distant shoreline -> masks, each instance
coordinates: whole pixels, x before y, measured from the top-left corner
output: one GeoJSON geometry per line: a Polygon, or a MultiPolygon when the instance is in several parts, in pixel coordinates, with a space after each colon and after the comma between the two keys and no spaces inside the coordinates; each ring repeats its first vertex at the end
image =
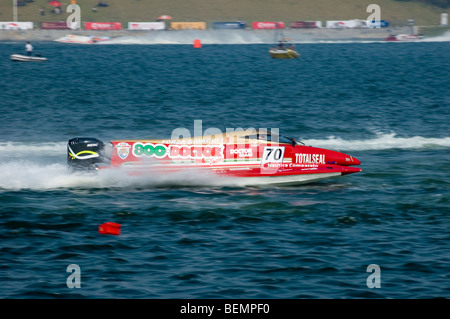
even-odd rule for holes
{"type": "MultiPolygon", "coordinates": [[[[0,30],[0,42],[13,42],[22,41],[45,42],[53,41],[69,34],[84,36],[110,37],[131,43],[174,44],[190,44],[193,40],[198,38],[205,44],[272,43],[279,37],[290,38],[292,42],[297,43],[312,41],[382,41],[388,36],[394,34],[411,34],[411,27],[399,27],[371,29],[367,28],[341,29],[321,28],[307,29],[294,29],[288,28],[279,30],[231,29],[182,30],[101,30],[70,30],[44,29],[22,30],[0,30]]],[[[416,33],[422,34],[426,37],[433,37],[441,35],[450,30],[450,27],[416,26],[416,33]]]]}
{"type": "MultiPolygon", "coordinates": [[[[255,30],[251,29],[239,30],[218,30],[214,29],[200,30],[186,30],[168,31],[164,30],[148,31],[122,30],[63,30],[34,29],[32,30],[0,30],[0,41],[51,41],[69,34],[90,36],[129,37],[137,38],[144,37],[147,39],[154,37],[159,39],[163,38],[170,42],[173,39],[178,39],[186,36],[186,42],[189,43],[189,35],[200,37],[204,37],[204,43],[208,43],[208,38],[226,36],[239,36],[245,39],[255,39],[273,39],[278,30],[255,30]]],[[[365,40],[381,40],[393,33],[410,33],[410,28],[406,27],[399,27],[395,28],[367,29],[330,29],[326,28],[310,29],[282,29],[282,36],[290,38],[294,41],[323,40],[350,40],[354,39],[365,40]]]]}

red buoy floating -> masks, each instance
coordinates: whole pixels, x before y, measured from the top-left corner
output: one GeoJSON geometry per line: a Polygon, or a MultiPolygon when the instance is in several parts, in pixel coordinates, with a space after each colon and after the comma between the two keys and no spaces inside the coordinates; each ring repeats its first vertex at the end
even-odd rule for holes
{"type": "Polygon", "coordinates": [[[120,231],[121,225],[117,223],[111,222],[107,222],[100,225],[99,224],[98,231],[101,234],[103,234],[120,235],[120,231]]]}
{"type": "Polygon", "coordinates": [[[201,40],[197,39],[195,39],[193,43],[193,47],[196,48],[200,48],[202,47],[201,40]]]}

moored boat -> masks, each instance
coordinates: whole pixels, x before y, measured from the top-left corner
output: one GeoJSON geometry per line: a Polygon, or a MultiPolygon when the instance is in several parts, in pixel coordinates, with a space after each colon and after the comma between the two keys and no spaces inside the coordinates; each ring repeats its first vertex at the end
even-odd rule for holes
{"type": "Polygon", "coordinates": [[[111,141],[108,145],[95,138],[74,138],[69,141],[67,147],[67,159],[69,167],[76,171],[81,170],[89,170],[102,171],[112,169],[122,169],[133,175],[144,175],[150,178],[156,174],[166,174],[176,172],[186,172],[195,176],[202,172],[212,173],[215,178],[230,177],[242,185],[275,184],[296,184],[309,182],[360,172],[361,168],[353,167],[360,164],[359,160],[349,155],[335,151],[300,144],[294,140],[266,130],[244,130],[235,132],[199,137],[175,139],[141,140],[124,139],[111,141]]]}

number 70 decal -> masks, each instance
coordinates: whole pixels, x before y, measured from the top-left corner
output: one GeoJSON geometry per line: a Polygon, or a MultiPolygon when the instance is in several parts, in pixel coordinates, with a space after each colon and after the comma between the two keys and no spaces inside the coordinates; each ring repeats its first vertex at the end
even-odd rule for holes
{"type": "Polygon", "coordinates": [[[284,157],[285,147],[277,147],[267,146],[264,148],[261,165],[262,164],[267,163],[279,162],[283,162],[284,157]]]}

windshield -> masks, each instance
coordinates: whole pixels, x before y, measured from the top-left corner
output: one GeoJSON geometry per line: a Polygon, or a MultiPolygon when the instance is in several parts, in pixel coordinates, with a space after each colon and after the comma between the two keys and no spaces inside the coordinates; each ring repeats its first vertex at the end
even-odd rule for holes
{"type": "Polygon", "coordinates": [[[245,136],[242,138],[249,139],[253,139],[269,141],[273,142],[284,143],[292,144],[294,140],[295,144],[297,144],[297,142],[292,138],[285,136],[269,132],[265,132],[267,133],[259,133],[245,136]]]}

